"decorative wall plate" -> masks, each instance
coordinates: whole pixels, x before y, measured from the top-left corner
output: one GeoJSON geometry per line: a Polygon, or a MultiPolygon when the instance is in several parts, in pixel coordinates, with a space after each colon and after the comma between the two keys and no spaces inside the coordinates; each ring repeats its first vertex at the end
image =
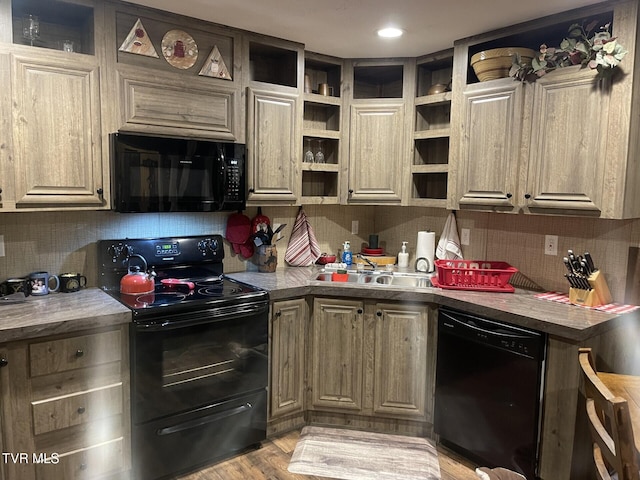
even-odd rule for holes
{"type": "Polygon", "coordinates": [[[197,59],[198,55],[198,47],[194,39],[186,32],[179,30],[169,30],[164,36],[162,40],[162,52],[167,62],[173,66],[180,69],[187,69],[193,66],[197,59]]]}
{"type": "Polygon", "coordinates": [[[159,57],[139,17],[120,47],[119,51],[140,55],[158,58],[159,57]]]}
{"type": "Polygon", "coordinates": [[[228,70],[220,52],[216,44],[212,50],[199,73],[199,75],[230,80],[233,80],[228,70]]]}

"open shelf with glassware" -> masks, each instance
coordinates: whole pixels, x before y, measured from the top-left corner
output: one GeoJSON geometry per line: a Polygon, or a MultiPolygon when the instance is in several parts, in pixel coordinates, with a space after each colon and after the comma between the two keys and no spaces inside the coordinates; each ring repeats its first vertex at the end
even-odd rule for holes
{"type": "Polygon", "coordinates": [[[453,64],[453,49],[417,58],[416,71],[415,123],[413,136],[414,152],[411,168],[411,182],[409,203],[413,205],[445,207],[447,195],[450,124],[451,108],[451,84],[453,64]]]}
{"type": "Polygon", "coordinates": [[[339,204],[339,177],[340,173],[342,105],[341,92],[343,65],[341,59],[305,51],[305,86],[303,114],[302,165],[302,204],[339,204]]]}
{"type": "Polygon", "coordinates": [[[63,51],[93,55],[95,51],[94,36],[94,11],[92,7],[61,1],[54,2],[39,0],[11,0],[12,14],[13,43],[18,44],[63,51]]]}

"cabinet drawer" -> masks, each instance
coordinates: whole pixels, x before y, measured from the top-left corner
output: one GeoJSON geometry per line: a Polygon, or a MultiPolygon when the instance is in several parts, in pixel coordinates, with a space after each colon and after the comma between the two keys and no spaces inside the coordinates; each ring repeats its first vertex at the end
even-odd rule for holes
{"type": "Polygon", "coordinates": [[[83,480],[121,471],[124,465],[124,442],[122,437],[114,440],[90,447],[59,455],[57,464],[36,464],[36,475],[38,480],[83,480]]]}
{"type": "Polygon", "coordinates": [[[30,373],[32,377],[92,366],[121,360],[121,335],[120,330],[114,331],[31,344],[29,350],[30,373]]]}
{"type": "Polygon", "coordinates": [[[119,383],[60,397],[53,398],[32,403],[33,427],[35,435],[86,423],[119,414],[123,413],[123,399],[122,384],[119,383]]]}

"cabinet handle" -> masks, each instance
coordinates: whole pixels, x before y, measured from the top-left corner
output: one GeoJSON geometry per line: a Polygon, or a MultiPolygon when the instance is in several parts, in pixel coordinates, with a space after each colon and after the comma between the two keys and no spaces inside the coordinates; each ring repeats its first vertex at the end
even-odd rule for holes
{"type": "Polygon", "coordinates": [[[526,199],[530,199],[531,198],[531,194],[528,193],[524,195],[525,200],[526,199]]]}
{"type": "Polygon", "coordinates": [[[0,357],[0,367],[4,367],[8,365],[8,360],[6,358],[2,357],[1,359],[0,357]]]}
{"type": "Polygon", "coordinates": [[[103,190],[102,188],[98,188],[97,190],[97,194],[101,196],[103,195],[103,190]]]}
{"type": "Polygon", "coordinates": [[[75,353],[75,356],[78,358],[82,357],[84,355],[84,351],[82,349],[78,349],[75,353]]]}
{"type": "Polygon", "coordinates": [[[376,314],[378,317],[382,317],[382,313],[379,309],[376,313],[376,314]]]}
{"type": "Polygon", "coordinates": [[[507,197],[508,199],[512,198],[512,194],[511,193],[507,193],[506,195],[506,199],[507,197]]]}
{"type": "Polygon", "coordinates": [[[359,308],[358,310],[357,308],[357,313],[360,314],[364,313],[363,312],[363,310],[359,308]]]}
{"type": "Polygon", "coordinates": [[[79,407],[77,410],[78,413],[81,414],[85,413],[86,410],[85,407],[79,407]]]}

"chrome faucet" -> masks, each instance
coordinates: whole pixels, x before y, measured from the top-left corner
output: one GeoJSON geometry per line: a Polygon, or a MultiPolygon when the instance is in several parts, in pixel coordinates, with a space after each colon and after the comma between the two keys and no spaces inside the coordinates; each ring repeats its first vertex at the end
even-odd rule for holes
{"type": "Polygon", "coordinates": [[[377,265],[376,263],[371,261],[366,257],[360,254],[357,254],[356,257],[362,260],[370,266],[371,266],[374,271],[377,267],[377,265]]]}

